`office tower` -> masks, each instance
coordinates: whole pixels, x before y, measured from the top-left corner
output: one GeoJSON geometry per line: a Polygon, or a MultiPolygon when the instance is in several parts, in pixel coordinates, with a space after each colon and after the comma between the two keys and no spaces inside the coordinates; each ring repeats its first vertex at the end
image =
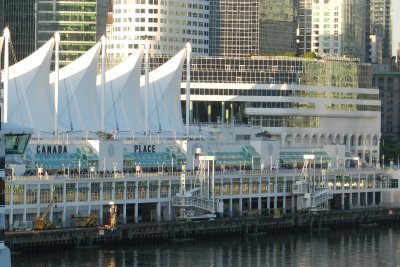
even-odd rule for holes
{"type": "Polygon", "coordinates": [[[382,41],[382,55],[384,59],[389,59],[392,55],[392,35],[391,12],[391,0],[370,0],[370,14],[371,24],[370,26],[371,30],[371,34],[374,34],[380,37],[382,41]]]}
{"type": "Polygon", "coordinates": [[[298,4],[299,20],[298,40],[299,44],[299,52],[302,54],[309,52],[314,52],[321,56],[344,56],[354,58],[359,58],[361,62],[369,62],[369,47],[368,43],[369,37],[369,0],[316,0],[312,1],[306,0],[299,0],[298,4]]]}
{"type": "Polygon", "coordinates": [[[181,0],[176,1],[168,0],[151,0],[147,1],[143,0],[115,0],[113,3],[113,22],[111,31],[111,35],[108,39],[108,54],[124,57],[123,56],[131,53],[136,49],[145,44],[148,39],[152,54],[165,54],[174,55],[184,47],[189,40],[192,44],[192,52],[196,55],[208,55],[208,50],[209,8],[208,1],[198,0],[191,1],[181,0]]]}
{"type": "Polygon", "coordinates": [[[271,0],[260,0],[259,45],[259,54],[272,55],[281,54],[287,52],[297,52],[296,36],[297,24],[297,17],[294,0],[283,0],[279,1],[271,0]]]}
{"type": "Polygon", "coordinates": [[[231,1],[221,0],[210,0],[210,49],[209,54],[213,56],[245,56],[254,55],[259,53],[259,15],[260,1],[245,0],[235,0],[231,1]]]}
{"type": "Polygon", "coordinates": [[[375,88],[379,88],[379,92],[381,103],[381,130],[382,136],[385,141],[385,143],[390,144],[390,143],[396,146],[400,146],[400,108],[398,104],[400,100],[400,72],[382,71],[378,71],[373,73],[372,83],[375,88]]]}
{"type": "Polygon", "coordinates": [[[107,14],[108,0],[87,0],[74,2],[62,0],[37,0],[37,25],[36,36],[37,46],[39,47],[55,34],[53,33],[59,30],[61,39],[60,50],[60,66],[66,65],[80,56],[95,44],[105,32],[107,14]]]}
{"type": "Polygon", "coordinates": [[[24,58],[30,54],[35,50],[35,4],[36,0],[2,0],[0,3],[0,36],[2,33],[4,28],[8,26],[11,33],[10,52],[10,64],[11,64],[24,58]]]}

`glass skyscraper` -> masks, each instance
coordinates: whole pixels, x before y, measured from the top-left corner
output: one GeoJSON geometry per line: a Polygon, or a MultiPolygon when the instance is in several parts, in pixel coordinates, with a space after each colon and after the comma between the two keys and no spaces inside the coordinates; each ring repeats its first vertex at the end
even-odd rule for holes
{"type": "Polygon", "coordinates": [[[392,36],[391,13],[391,0],[370,0],[371,10],[370,8],[371,14],[370,12],[371,24],[371,34],[375,34],[375,35],[379,36],[382,41],[382,54],[383,58],[390,58],[392,55],[392,36]]]}
{"type": "Polygon", "coordinates": [[[31,54],[36,49],[35,42],[35,4],[36,0],[0,0],[0,33],[2,34],[4,28],[8,25],[11,35],[10,64],[11,64],[24,58],[31,54]]]}
{"type": "Polygon", "coordinates": [[[54,32],[59,31],[61,39],[60,50],[60,65],[63,66],[73,61],[91,48],[100,38],[105,32],[105,28],[107,17],[108,0],[76,0],[72,1],[58,0],[37,0],[37,25],[36,36],[38,47],[54,35],[54,32]]]}
{"type": "Polygon", "coordinates": [[[231,1],[221,0],[210,0],[210,31],[209,54],[212,56],[242,56],[257,55],[259,52],[259,15],[260,1],[245,0],[235,0],[231,1]]]}

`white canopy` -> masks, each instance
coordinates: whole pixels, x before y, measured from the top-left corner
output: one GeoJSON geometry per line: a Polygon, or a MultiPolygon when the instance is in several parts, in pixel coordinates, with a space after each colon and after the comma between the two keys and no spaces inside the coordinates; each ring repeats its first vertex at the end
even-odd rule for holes
{"type": "Polygon", "coordinates": [[[19,62],[9,67],[9,81],[8,104],[8,121],[9,123],[32,128],[38,130],[51,132],[53,129],[51,122],[54,121],[54,117],[53,102],[49,90],[49,76],[51,59],[53,48],[55,43],[54,38],[52,38],[36,51],[26,58],[19,62]]]}
{"type": "MultiPolygon", "coordinates": [[[[1,55],[3,43],[4,42],[4,38],[2,35],[0,38],[0,55],[1,55]]],[[[0,66],[1,68],[1,63],[0,66]]]]}
{"type": "MultiPolygon", "coordinates": [[[[143,53],[143,49],[139,49],[122,62],[110,70],[106,71],[105,76],[106,83],[105,84],[105,131],[117,130],[118,131],[138,131],[142,132],[144,128],[143,115],[141,114],[140,91],[140,86],[139,84],[143,53]]],[[[101,85],[101,75],[97,75],[97,89],[98,95],[100,95],[101,85]]],[[[99,101],[99,106],[101,106],[99,101]]]]}
{"type": "MultiPolygon", "coordinates": [[[[100,115],[97,98],[96,85],[97,66],[99,54],[101,46],[101,42],[99,42],[75,61],[60,69],[59,74],[59,98],[58,131],[80,131],[97,132],[100,128],[100,115]]],[[[50,77],[50,86],[54,98],[54,83],[55,75],[53,72],[50,77]]],[[[51,125],[52,121],[48,121],[48,124],[51,125]]]]}
{"type": "MultiPolygon", "coordinates": [[[[183,66],[186,54],[186,49],[182,49],[180,52],[161,66],[149,73],[148,111],[149,131],[152,132],[168,132],[185,133],[185,130],[182,119],[181,104],[180,96],[182,73],[183,66]]],[[[144,96],[146,87],[145,84],[145,77],[142,76],[140,81],[141,91],[140,95],[142,100],[143,106],[142,110],[144,115],[145,101],[144,96]]]]}

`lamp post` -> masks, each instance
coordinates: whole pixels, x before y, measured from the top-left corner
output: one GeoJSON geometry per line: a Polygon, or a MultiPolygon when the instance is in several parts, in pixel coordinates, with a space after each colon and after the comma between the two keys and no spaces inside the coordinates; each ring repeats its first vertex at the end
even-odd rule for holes
{"type": "Polygon", "coordinates": [[[162,176],[164,176],[164,166],[165,162],[162,162],[162,176]]]}
{"type": "Polygon", "coordinates": [[[79,160],[78,158],[78,177],[80,177],[81,161],[80,158],[79,160]]]}
{"type": "Polygon", "coordinates": [[[173,173],[174,169],[173,171],[174,165],[174,160],[172,156],[171,161],[171,173],[173,176],[173,173]]]}
{"type": "Polygon", "coordinates": [[[114,179],[116,176],[116,167],[118,163],[116,162],[113,163],[114,179]]]}

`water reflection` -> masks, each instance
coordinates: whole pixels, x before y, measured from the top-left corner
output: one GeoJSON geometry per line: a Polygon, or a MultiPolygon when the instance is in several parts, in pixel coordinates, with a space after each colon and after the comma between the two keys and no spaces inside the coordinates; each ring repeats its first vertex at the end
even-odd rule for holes
{"type": "Polygon", "coordinates": [[[267,234],[249,235],[245,237],[238,237],[178,240],[152,243],[146,242],[135,246],[112,248],[83,248],[67,251],[59,251],[50,253],[14,254],[13,259],[13,266],[27,266],[40,267],[44,266],[65,267],[103,266],[108,267],[143,266],[169,266],[173,267],[200,266],[348,266],[400,266],[400,228],[376,227],[374,228],[342,230],[315,232],[310,232],[299,234],[267,234]]]}

